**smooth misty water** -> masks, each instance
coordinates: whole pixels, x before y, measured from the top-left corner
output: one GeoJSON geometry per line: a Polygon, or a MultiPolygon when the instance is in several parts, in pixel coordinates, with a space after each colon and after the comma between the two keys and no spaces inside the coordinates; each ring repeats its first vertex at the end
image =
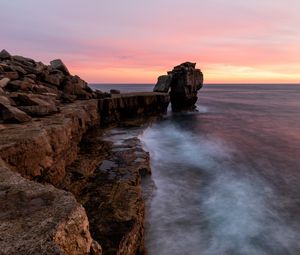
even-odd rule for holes
{"type": "Polygon", "coordinates": [[[150,255],[235,255],[239,254],[252,255],[272,254],[277,255],[300,255],[300,86],[292,85],[218,85],[205,87],[199,94],[197,113],[169,114],[166,119],[146,129],[141,137],[145,147],[150,152],[155,190],[152,198],[148,203],[146,230],[146,245],[150,255]]]}

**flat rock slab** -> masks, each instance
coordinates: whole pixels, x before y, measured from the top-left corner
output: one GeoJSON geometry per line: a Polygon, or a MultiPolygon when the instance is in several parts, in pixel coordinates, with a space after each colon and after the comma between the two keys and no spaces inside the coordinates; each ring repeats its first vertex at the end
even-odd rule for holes
{"type": "Polygon", "coordinates": [[[29,254],[33,255],[48,254],[88,254],[93,241],[90,235],[89,230],[88,219],[82,206],[76,202],[75,198],[71,193],[59,190],[50,185],[45,186],[28,180],[23,178],[17,173],[10,171],[0,158],[0,255],[18,255],[29,254]]]}

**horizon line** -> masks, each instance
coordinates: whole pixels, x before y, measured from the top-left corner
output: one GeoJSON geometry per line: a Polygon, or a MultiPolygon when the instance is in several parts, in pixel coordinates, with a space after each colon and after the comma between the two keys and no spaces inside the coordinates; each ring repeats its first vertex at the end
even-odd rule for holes
{"type": "MultiPolygon", "coordinates": [[[[300,85],[300,81],[299,83],[258,83],[260,82],[254,83],[247,83],[243,82],[239,83],[231,83],[225,82],[227,83],[205,83],[202,85],[300,85]]],[[[115,82],[117,83],[94,82],[88,82],[88,84],[93,85],[155,85],[155,83],[135,83],[137,82],[132,83],[128,82],[121,83],[115,82]]]]}

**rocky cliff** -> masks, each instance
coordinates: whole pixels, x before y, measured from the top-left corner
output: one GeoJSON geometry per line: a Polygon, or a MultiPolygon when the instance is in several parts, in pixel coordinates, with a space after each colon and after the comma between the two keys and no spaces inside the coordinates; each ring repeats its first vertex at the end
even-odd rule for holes
{"type": "Polygon", "coordinates": [[[82,79],[72,75],[61,60],[53,60],[49,66],[25,57],[13,56],[4,50],[0,54],[0,236],[0,254],[144,254],[144,205],[141,195],[141,175],[150,171],[148,156],[141,148],[137,139],[126,139],[115,144],[107,139],[113,135],[107,133],[108,127],[131,119],[163,114],[166,110],[169,102],[169,95],[165,93],[154,93],[112,94],[92,91],[82,79]]]}
{"type": "Polygon", "coordinates": [[[168,72],[168,74],[159,77],[156,85],[153,92],[160,92],[167,93],[170,89],[170,93],[172,108],[174,111],[194,109],[195,108],[195,104],[198,98],[197,95],[198,91],[202,88],[203,84],[203,74],[200,69],[196,69],[196,63],[186,62],[174,67],[172,71],[168,72]]]}

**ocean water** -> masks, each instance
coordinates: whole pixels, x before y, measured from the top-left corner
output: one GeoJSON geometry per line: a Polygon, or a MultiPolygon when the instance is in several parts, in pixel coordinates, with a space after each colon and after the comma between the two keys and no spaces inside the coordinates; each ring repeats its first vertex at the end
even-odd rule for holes
{"type": "MultiPolygon", "coordinates": [[[[146,245],[149,255],[287,255],[300,255],[300,85],[207,85],[200,91],[197,106],[198,112],[173,114],[169,112],[166,118],[146,129],[140,137],[146,150],[150,151],[154,186],[152,198],[147,201],[146,236],[146,245]]],[[[130,89],[150,89],[145,85],[134,85],[130,89]]]]}

